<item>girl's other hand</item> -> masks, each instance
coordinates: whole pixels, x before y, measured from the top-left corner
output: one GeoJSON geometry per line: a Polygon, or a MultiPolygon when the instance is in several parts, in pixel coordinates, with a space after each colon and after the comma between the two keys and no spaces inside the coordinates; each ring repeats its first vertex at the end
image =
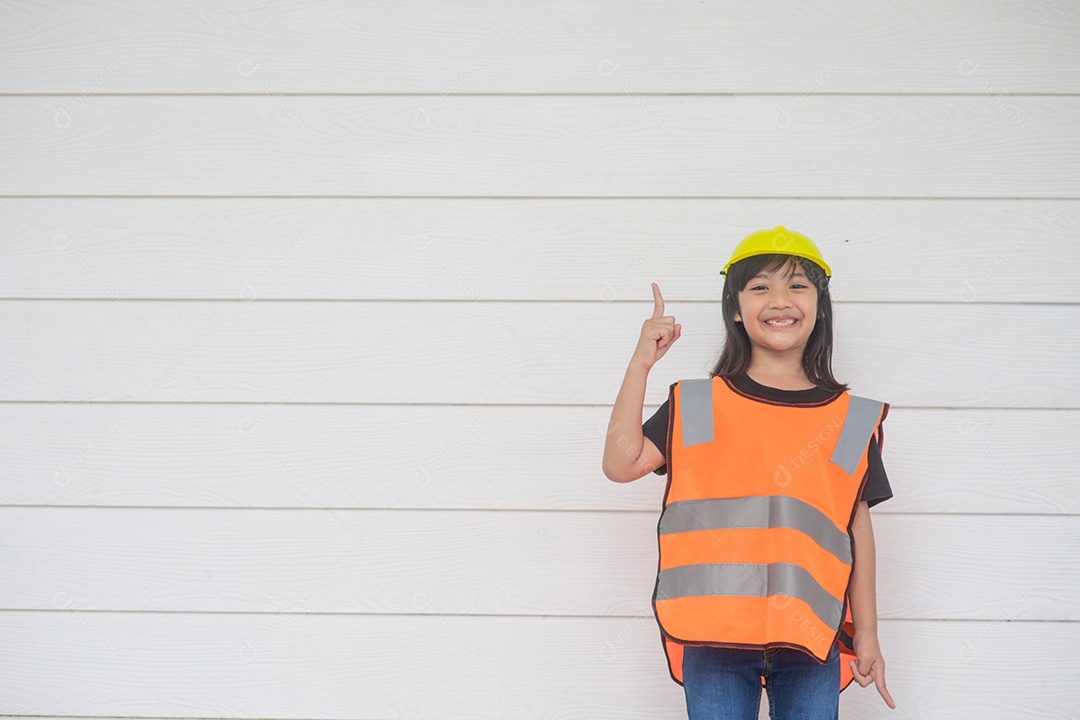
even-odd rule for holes
{"type": "Polygon", "coordinates": [[[646,370],[651,370],[657,361],[665,355],[668,350],[681,335],[681,325],[675,323],[675,317],[664,315],[664,301],[657,283],[652,283],[652,288],[654,300],[654,309],[651,317],[644,321],[638,343],[634,353],[634,359],[642,364],[646,370]]]}
{"type": "Polygon", "coordinates": [[[848,662],[855,680],[860,686],[865,687],[873,683],[883,699],[891,709],[895,709],[896,705],[886,687],[885,680],[885,665],[879,645],[876,639],[856,636],[853,643],[853,648],[856,654],[856,659],[848,662]]]}

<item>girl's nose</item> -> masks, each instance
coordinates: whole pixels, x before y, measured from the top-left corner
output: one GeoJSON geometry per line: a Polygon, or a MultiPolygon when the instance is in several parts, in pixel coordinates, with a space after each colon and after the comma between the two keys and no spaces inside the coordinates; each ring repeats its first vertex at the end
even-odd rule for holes
{"type": "Polygon", "coordinates": [[[770,295],[770,302],[769,304],[771,308],[783,308],[790,307],[792,305],[789,294],[783,291],[778,291],[770,295]]]}

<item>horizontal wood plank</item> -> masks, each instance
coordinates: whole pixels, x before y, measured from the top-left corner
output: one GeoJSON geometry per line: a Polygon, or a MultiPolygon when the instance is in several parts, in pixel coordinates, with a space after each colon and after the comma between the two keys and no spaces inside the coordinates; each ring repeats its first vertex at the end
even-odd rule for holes
{"type": "Polygon", "coordinates": [[[903,200],[701,199],[191,198],[0,198],[0,296],[11,298],[342,299],[651,301],[650,281],[657,281],[669,301],[717,299],[722,281],[719,272],[738,240],[755,229],[782,224],[812,237],[833,269],[830,293],[837,301],[984,302],[1080,302],[1080,286],[1073,275],[1080,262],[1080,200],[903,200]]]}
{"type": "MultiPolygon", "coordinates": [[[[0,606],[6,609],[50,610],[60,606],[83,610],[139,611],[505,614],[530,615],[649,615],[656,570],[656,513],[447,511],[443,510],[364,510],[354,511],[55,508],[1,508],[5,580],[0,585],[0,606]]],[[[1080,622],[1080,518],[1073,516],[945,515],[892,514],[876,516],[878,611],[881,618],[987,620],[1016,600],[1015,619],[1080,622]]]]}
{"type": "Polygon", "coordinates": [[[1074,4],[1027,1],[998,4],[834,0],[814,11],[797,2],[728,3],[578,2],[571,0],[477,2],[447,6],[433,0],[374,3],[323,2],[281,6],[250,2],[231,2],[227,14],[210,0],[155,4],[127,0],[85,5],[39,0],[10,8],[0,38],[0,92],[113,93],[480,93],[625,93],[627,103],[643,103],[639,93],[738,93],[893,92],[984,93],[1004,104],[1000,93],[1080,93],[1080,17],[1074,4]]]}
{"type": "MultiPolygon", "coordinates": [[[[668,478],[651,473],[629,485],[610,482],[602,473],[601,462],[611,407],[479,405],[470,406],[15,403],[0,407],[0,504],[11,505],[191,507],[263,507],[400,509],[657,510],[668,478]]],[[[1080,486],[1072,473],[1080,427],[1080,410],[950,409],[895,407],[886,419],[883,458],[895,497],[875,506],[874,513],[1013,513],[1080,514],[1080,486]]],[[[646,420],[658,409],[650,404],[642,410],[646,420]]]]}
{"type": "Polygon", "coordinates": [[[440,96],[296,97],[305,121],[297,123],[273,96],[221,96],[143,97],[91,95],[75,108],[71,96],[0,96],[0,115],[6,119],[0,147],[6,171],[0,176],[0,195],[242,196],[807,197],[1076,198],[1080,169],[1080,96],[1024,96],[1022,123],[1008,118],[985,96],[810,95],[789,121],[775,122],[779,98],[772,96],[657,96],[651,100],[665,119],[658,123],[629,98],[586,96],[456,96],[425,116],[424,106],[440,96]]]}
{"type": "MultiPolygon", "coordinates": [[[[0,666],[7,681],[0,688],[0,713],[32,715],[215,718],[233,717],[359,719],[382,718],[621,718],[633,720],[686,717],[682,689],[670,679],[655,623],[649,618],[464,617],[460,616],[219,615],[163,613],[82,613],[58,611],[45,613],[0,612],[0,666]]],[[[841,696],[841,713],[847,717],[940,718],[946,720],[1060,720],[1080,704],[1080,693],[1074,681],[1080,664],[1070,649],[1080,642],[1080,624],[1008,622],[1008,615],[992,622],[881,621],[879,636],[888,667],[887,681],[898,710],[888,711],[875,689],[851,685],[841,696]]]]}
{"type": "MultiPolygon", "coordinates": [[[[6,359],[0,399],[9,401],[558,404],[612,404],[651,303],[628,303],[202,302],[31,301],[0,302],[0,356],[6,359]]],[[[1080,306],[1048,305],[1036,314],[1024,306],[843,303],[836,306],[835,370],[857,393],[902,406],[1080,408],[1080,336],[1062,330],[1080,325],[1080,306]]],[[[683,324],[683,337],[654,370],[645,401],[659,405],[667,396],[667,385],[680,377],[703,377],[720,353],[722,320],[717,303],[669,303],[666,310],[683,324]]]]}

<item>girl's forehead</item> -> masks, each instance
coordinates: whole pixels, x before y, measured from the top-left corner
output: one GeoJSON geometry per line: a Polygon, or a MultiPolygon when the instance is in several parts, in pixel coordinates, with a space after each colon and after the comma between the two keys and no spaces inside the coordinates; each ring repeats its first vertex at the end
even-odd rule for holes
{"type": "Polygon", "coordinates": [[[751,280],[758,279],[770,279],[776,276],[791,277],[800,277],[805,278],[807,277],[796,261],[792,260],[774,270],[770,271],[766,268],[762,268],[751,280]]]}

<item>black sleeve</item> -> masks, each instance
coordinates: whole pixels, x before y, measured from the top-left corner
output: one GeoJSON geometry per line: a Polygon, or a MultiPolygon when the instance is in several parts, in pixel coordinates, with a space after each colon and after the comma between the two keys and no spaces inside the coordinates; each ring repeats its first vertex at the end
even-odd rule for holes
{"type": "MultiPolygon", "coordinates": [[[[649,419],[644,422],[642,427],[643,435],[652,442],[660,451],[662,455],[667,453],[667,439],[669,427],[669,416],[670,399],[665,401],[649,419]]],[[[657,475],[667,475],[667,462],[653,471],[657,475]]]]}
{"type": "Polygon", "coordinates": [[[889,481],[883,465],[877,435],[871,437],[868,452],[868,479],[864,487],[860,500],[866,500],[869,508],[892,497],[893,495],[889,481]]]}

